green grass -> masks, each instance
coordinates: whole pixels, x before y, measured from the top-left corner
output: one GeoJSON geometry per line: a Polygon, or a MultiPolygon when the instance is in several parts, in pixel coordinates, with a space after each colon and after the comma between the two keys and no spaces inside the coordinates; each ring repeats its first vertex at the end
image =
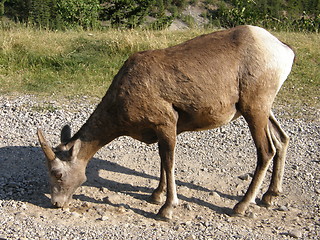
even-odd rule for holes
{"type": "Polygon", "coordinates": [[[173,45],[200,34],[199,30],[187,32],[175,32],[163,31],[159,32],[145,31],[137,31],[129,30],[123,31],[111,30],[104,32],[58,32],[38,31],[30,29],[17,29],[10,31],[0,31],[0,92],[15,92],[32,93],[48,95],[53,94],[66,96],[79,95],[102,96],[110,84],[114,76],[128,57],[133,53],[142,50],[167,47],[169,45],[173,45]]]}
{"type": "MultiPolygon", "coordinates": [[[[54,94],[56,98],[63,97],[70,98],[83,95],[98,97],[103,96],[115,75],[129,55],[135,52],[148,49],[162,48],[179,43],[211,30],[166,31],[116,30],[110,30],[102,32],[79,32],[75,31],[61,32],[40,31],[24,28],[19,28],[9,31],[0,30],[0,93],[22,93],[46,96],[54,94]]],[[[277,104],[292,106],[298,109],[304,106],[319,109],[320,57],[320,34],[305,33],[275,32],[276,36],[293,47],[297,54],[297,59],[292,72],[279,94],[277,104]]]]}
{"type": "Polygon", "coordinates": [[[298,109],[305,106],[320,109],[320,103],[319,93],[320,87],[320,34],[312,33],[291,33],[284,32],[280,33],[273,33],[283,41],[289,44],[296,52],[296,60],[291,73],[278,95],[278,98],[281,104],[290,106],[298,109]]]}

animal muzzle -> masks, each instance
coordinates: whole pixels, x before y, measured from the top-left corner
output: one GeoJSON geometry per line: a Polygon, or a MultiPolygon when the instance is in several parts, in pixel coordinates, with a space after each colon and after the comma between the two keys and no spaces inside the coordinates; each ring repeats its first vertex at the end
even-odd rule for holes
{"type": "Polygon", "coordinates": [[[70,202],[70,198],[66,197],[52,197],[51,202],[53,205],[54,206],[58,208],[63,208],[68,206],[70,202]]]}

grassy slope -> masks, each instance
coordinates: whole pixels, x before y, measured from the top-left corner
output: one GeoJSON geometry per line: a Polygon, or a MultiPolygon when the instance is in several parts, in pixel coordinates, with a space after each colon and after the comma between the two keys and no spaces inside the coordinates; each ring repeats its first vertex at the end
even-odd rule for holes
{"type": "Polygon", "coordinates": [[[296,51],[296,60],[290,75],[279,93],[279,99],[282,104],[288,104],[294,107],[298,108],[307,106],[315,108],[319,110],[320,106],[319,90],[320,88],[320,34],[304,33],[292,33],[283,32],[279,33],[273,33],[279,38],[290,45],[296,51]]]}
{"type": "MultiPolygon", "coordinates": [[[[78,95],[103,96],[112,79],[128,56],[134,52],[147,49],[162,48],[182,42],[210,30],[168,31],[146,31],[128,30],[124,31],[110,30],[103,32],[56,32],[38,31],[27,29],[17,29],[8,32],[4,31],[0,32],[0,93],[11,93],[15,92],[28,93],[34,93],[40,95],[49,95],[54,94],[60,97],[73,97],[78,95]]],[[[278,32],[274,34],[294,48],[297,54],[297,60],[292,73],[280,92],[278,100],[283,106],[289,104],[297,108],[305,106],[319,108],[319,90],[320,76],[319,72],[320,58],[320,34],[314,34],[278,32]]]]}
{"type": "Polygon", "coordinates": [[[160,32],[140,31],[124,31],[110,30],[106,32],[96,32],[92,33],[86,32],[57,32],[35,31],[27,29],[20,29],[13,31],[0,33],[0,92],[10,92],[14,91],[30,93],[45,94],[76,95],[81,94],[99,96],[104,94],[112,79],[129,55],[137,51],[156,48],[163,48],[169,45],[173,45],[198,35],[200,31],[180,32],[172,32],[164,31],[160,32]]]}

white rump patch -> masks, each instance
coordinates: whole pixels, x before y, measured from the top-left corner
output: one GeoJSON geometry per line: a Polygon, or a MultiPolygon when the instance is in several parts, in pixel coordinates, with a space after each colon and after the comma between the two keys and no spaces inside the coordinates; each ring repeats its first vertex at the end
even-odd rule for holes
{"type": "Polygon", "coordinates": [[[262,28],[254,26],[248,26],[256,40],[258,45],[258,47],[261,51],[265,53],[265,59],[267,63],[267,68],[271,71],[277,71],[277,75],[279,76],[279,86],[276,92],[278,92],[284,82],[287,78],[291,70],[294,59],[294,53],[292,49],[280,41],[274,36],[266,30],[262,28]]]}

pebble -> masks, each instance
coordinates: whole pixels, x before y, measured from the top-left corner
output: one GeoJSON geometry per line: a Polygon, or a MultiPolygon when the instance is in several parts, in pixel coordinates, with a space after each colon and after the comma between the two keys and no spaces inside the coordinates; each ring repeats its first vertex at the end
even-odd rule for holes
{"type": "Polygon", "coordinates": [[[238,177],[240,179],[246,181],[250,179],[250,174],[247,173],[247,174],[242,175],[238,177]]]}
{"type": "MultiPolygon", "coordinates": [[[[159,161],[157,144],[146,145],[127,137],[119,138],[97,153],[94,160],[88,166],[88,173],[93,170],[92,164],[102,162],[101,171],[110,171],[110,175],[101,177],[97,171],[98,184],[89,178],[85,186],[96,187],[96,197],[92,191],[77,193],[74,201],[89,202],[88,206],[78,204],[83,208],[90,208],[93,212],[86,212],[82,215],[76,212],[65,212],[51,208],[46,165],[36,138],[36,129],[41,126],[53,146],[59,143],[60,130],[65,123],[71,123],[73,133],[82,126],[96,106],[80,96],[78,100],[67,101],[63,103],[38,99],[32,96],[23,95],[11,97],[1,94],[0,100],[0,239],[102,239],[175,239],[179,240],[190,239],[280,239],[279,232],[285,232],[288,237],[303,238],[302,230],[287,231],[291,216],[297,213],[290,207],[280,205],[277,211],[286,211],[286,214],[272,213],[271,209],[258,208],[243,218],[232,218],[222,212],[229,211],[237,201],[236,192],[236,183],[245,190],[248,183],[235,178],[243,176],[243,181],[250,180],[251,174],[238,175],[254,170],[255,164],[255,149],[245,121],[241,118],[217,130],[180,134],[178,138],[176,152],[177,184],[185,188],[184,193],[178,193],[180,200],[188,204],[174,208],[175,212],[182,208],[187,215],[178,220],[177,214],[173,216],[172,222],[159,222],[152,219],[160,207],[145,202],[146,194],[150,194],[156,183],[159,172],[159,163],[153,163],[152,168],[141,170],[138,165],[149,164],[150,159],[159,161]],[[113,182],[112,176],[122,174],[124,183],[113,182]],[[263,218],[270,218],[265,223],[256,219],[256,212],[263,218]],[[119,211],[127,214],[117,214],[117,207],[121,203],[129,204],[128,208],[123,206],[118,208],[119,211]],[[120,186],[126,195],[115,194],[120,186]],[[281,222],[278,215],[287,217],[281,222]],[[129,168],[122,159],[130,162],[129,168]],[[125,203],[129,198],[131,203],[125,203]],[[198,214],[195,209],[201,209],[198,214]],[[257,222],[256,227],[250,228],[257,222]],[[151,185],[145,186],[146,182],[151,185]]],[[[295,190],[305,198],[309,205],[300,205],[301,201],[293,200],[304,215],[298,215],[302,226],[309,226],[308,237],[316,240],[319,219],[314,216],[317,209],[317,198],[319,193],[318,162],[312,161],[318,157],[320,135],[319,124],[316,119],[320,119],[318,108],[309,112],[315,118],[314,122],[297,119],[281,119],[284,114],[281,109],[276,109],[276,115],[280,115],[281,125],[291,137],[284,180],[286,187],[284,191],[290,195],[290,190],[295,190]]],[[[285,194],[280,201],[286,200],[285,194]]]]}
{"type": "Polygon", "coordinates": [[[106,221],[109,219],[108,217],[104,215],[105,216],[102,216],[97,220],[106,221]]]}
{"type": "Polygon", "coordinates": [[[82,217],[80,216],[82,215],[77,212],[71,212],[70,216],[71,215],[73,217],[77,218],[82,217]]]}
{"type": "Polygon", "coordinates": [[[211,192],[208,194],[214,198],[214,199],[219,200],[221,198],[219,194],[216,192],[211,192]]]}
{"type": "Polygon", "coordinates": [[[184,203],[183,205],[185,209],[187,209],[189,211],[193,210],[192,209],[191,205],[188,203],[184,203]]]}
{"type": "Polygon", "coordinates": [[[248,214],[248,217],[252,219],[256,219],[257,217],[255,213],[251,212],[248,214]]]}
{"type": "Polygon", "coordinates": [[[288,232],[288,236],[295,238],[301,238],[302,236],[302,232],[299,230],[292,230],[288,232]]]}
{"type": "Polygon", "coordinates": [[[119,213],[125,213],[126,212],[126,208],[125,207],[121,205],[122,206],[117,207],[116,211],[119,213]]]}
{"type": "Polygon", "coordinates": [[[282,211],[286,212],[289,211],[288,207],[287,207],[283,205],[283,206],[278,207],[277,209],[278,211],[282,211]]]}

